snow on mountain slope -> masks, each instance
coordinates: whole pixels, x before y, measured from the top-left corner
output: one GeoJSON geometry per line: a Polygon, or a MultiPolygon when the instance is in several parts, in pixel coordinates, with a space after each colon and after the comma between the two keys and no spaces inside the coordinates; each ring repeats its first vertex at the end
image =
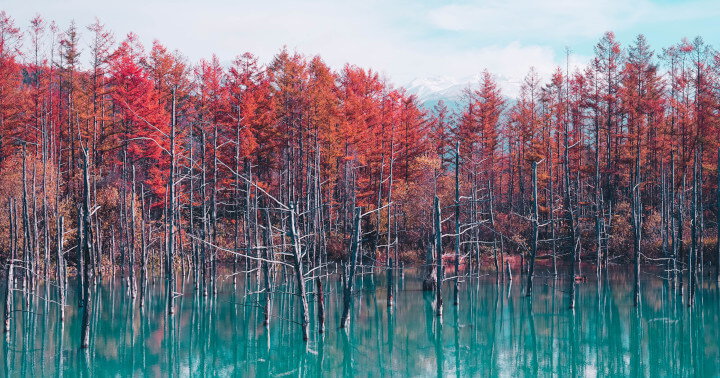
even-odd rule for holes
{"type": "Polygon", "coordinates": [[[442,92],[458,84],[455,80],[447,77],[437,76],[439,77],[418,78],[405,85],[408,92],[417,95],[419,99],[424,99],[436,93],[442,92]]]}
{"type": "Polygon", "coordinates": [[[455,103],[460,97],[464,88],[470,84],[470,81],[461,81],[446,77],[432,77],[428,78],[419,78],[412,81],[403,87],[411,94],[415,94],[418,98],[420,103],[430,110],[439,100],[443,100],[449,108],[455,108],[455,103]]]}
{"type": "MultiPolygon", "coordinates": [[[[482,75],[478,74],[473,76],[457,80],[449,77],[440,76],[425,78],[417,78],[404,86],[408,93],[417,95],[419,102],[427,109],[431,109],[438,101],[443,100],[450,110],[456,110],[459,105],[456,103],[460,100],[464,90],[469,87],[473,88],[477,87],[482,75]]],[[[515,99],[519,90],[519,82],[505,77],[496,77],[497,82],[501,88],[503,95],[507,98],[509,103],[514,103],[515,99]]]]}

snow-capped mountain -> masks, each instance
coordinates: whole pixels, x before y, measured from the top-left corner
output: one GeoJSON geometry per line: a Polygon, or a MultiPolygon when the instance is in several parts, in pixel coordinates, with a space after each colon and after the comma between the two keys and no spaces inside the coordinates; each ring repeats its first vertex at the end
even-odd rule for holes
{"type": "MultiPolygon", "coordinates": [[[[408,93],[417,95],[419,102],[427,109],[432,109],[439,100],[443,100],[450,110],[456,110],[458,105],[457,102],[460,100],[464,90],[469,87],[473,88],[477,86],[482,75],[478,74],[473,76],[458,79],[442,76],[415,79],[404,86],[408,93]]],[[[519,87],[519,83],[504,77],[495,77],[504,95],[510,102],[514,103],[519,87]]]]}
{"type": "Polygon", "coordinates": [[[415,94],[418,98],[420,103],[430,110],[439,100],[443,100],[449,108],[455,108],[455,102],[459,100],[464,89],[474,81],[468,80],[457,80],[447,77],[432,77],[428,78],[419,78],[412,81],[404,86],[409,94],[415,94]]]}

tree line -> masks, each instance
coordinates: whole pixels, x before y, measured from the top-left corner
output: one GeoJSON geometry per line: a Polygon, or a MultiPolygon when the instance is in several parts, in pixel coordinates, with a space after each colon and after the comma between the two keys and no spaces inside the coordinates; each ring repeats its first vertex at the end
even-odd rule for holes
{"type": "MultiPolygon", "coordinates": [[[[0,219],[0,252],[5,259],[9,294],[16,281],[26,296],[37,292],[40,282],[54,282],[62,309],[69,268],[77,272],[80,304],[87,313],[93,285],[105,276],[120,277],[142,306],[148,278],[163,276],[167,283],[167,313],[173,315],[177,278],[192,277],[196,289],[209,296],[217,290],[217,280],[246,278],[263,286],[266,325],[270,324],[270,297],[279,278],[292,283],[301,302],[299,318],[304,339],[308,339],[309,305],[323,306],[323,280],[336,272],[343,278],[343,327],[348,326],[355,276],[384,268],[390,278],[407,263],[424,264],[428,273],[423,286],[433,290],[452,280],[456,305],[459,282],[488,268],[500,279],[511,278],[511,260],[517,259],[530,296],[536,260],[546,259],[553,276],[569,276],[573,307],[575,282],[583,279],[581,260],[592,262],[598,275],[613,262],[634,264],[638,304],[641,261],[663,265],[666,278],[682,290],[685,273],[690,304],[699,278],[720,255],[718,215],[720,76],[720,54],[698,37],[654,53],[642,35],[624,49],[608,31],[595,46],[595,57],[583,68],[558,67],[545,84],[533,68],[524,79],[516,102],[504,97],[494,76],[485,70],[478,84],[468,86],[453,108],[442,102],[426,110],[417,98],[373,71],[348,64],[334,71],[320,58],[282,49],[266,66],[246,52],[225,66],[215,57],[195,63],[155,41],[147,52],[133,32],[118,42],[99,20],[83,29],[72,23],[63,29],[37,15],[22,29],[5,11],[0,14],[0,202],[10,215],[0,219]],[[571,268],[569,275],[557,272],[563,263],[571,268]]],[[[442,290],[437,290],[437,314],[442,315],[442,290]]],[[[387,304],[393,305],[393,290],[388,290],[387,304]]],[[[52,285],[45,284],[45,299],[52,285]]]]}

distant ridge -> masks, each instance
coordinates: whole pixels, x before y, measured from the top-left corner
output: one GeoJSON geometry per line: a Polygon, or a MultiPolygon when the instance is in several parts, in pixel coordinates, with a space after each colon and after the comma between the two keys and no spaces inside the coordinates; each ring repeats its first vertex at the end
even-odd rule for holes
{"type": "MultiPolygon", "coordinates": [[[[449,110],[454,112],[459,109],[463,92],[467,87],[476,88],[479,84],[481,75],[479,74],[459,80],[444,76],[436,76],[424,78],[417,78],[408,83],[404,87],[408,93],[416,95],[421,105],[430,111],[441,99],[445,103],[449,110]]],[[[513,105],[516,101],[517,92],[519,91],[519,83],[504,77],[495,77],[498,83],[506,100],[506,109],[513,105]]]]}

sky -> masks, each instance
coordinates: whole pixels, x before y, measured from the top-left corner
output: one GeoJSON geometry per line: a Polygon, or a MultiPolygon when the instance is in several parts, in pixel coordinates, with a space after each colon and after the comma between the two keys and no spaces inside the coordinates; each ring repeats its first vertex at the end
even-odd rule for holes
{"type": "MultiPolygon", "coordinates": [[[[4,0],[0,8],[14,18],[17,25],[25,28],[36,13],[54,22],[64,31],[72,20],[84,28],[97,18],[121,40],[129,32],[136,32],[147,49],[156,39],[172,50],[177,49],[193,62],[216,54],[221,62],[230,62],[236,56],[248,51],[258,56],[261,62],[268,63],[283,46],[310,56],[318,54],[336,70],[349,63],[377,71],[399,87],[419,78],[433,78],[455,82],[471,80],[485,69],[498,76],[504,88],[511,93],[532,66],[546,79],[558,65],[565,66],[565,47],[571,50],[571,65],[584,65],[593,55],[593,47],[606,31],[613,31],[624,46],[630,45],[641,32],[656,51],[677,43],[684,37],[693,38],[699,34],[711,45],[718,46],[720,6],[713,0],[682,1],[664,0],[475,0],[453,1],[405,0],[394,1],[294,0],[256,0],[252,1],[214,0],[201,1],[179,0],[64,0],[4,0]]],[[[90,33],[84,30],[86,38],[80,40],[87,50],[90,33]]]]}

